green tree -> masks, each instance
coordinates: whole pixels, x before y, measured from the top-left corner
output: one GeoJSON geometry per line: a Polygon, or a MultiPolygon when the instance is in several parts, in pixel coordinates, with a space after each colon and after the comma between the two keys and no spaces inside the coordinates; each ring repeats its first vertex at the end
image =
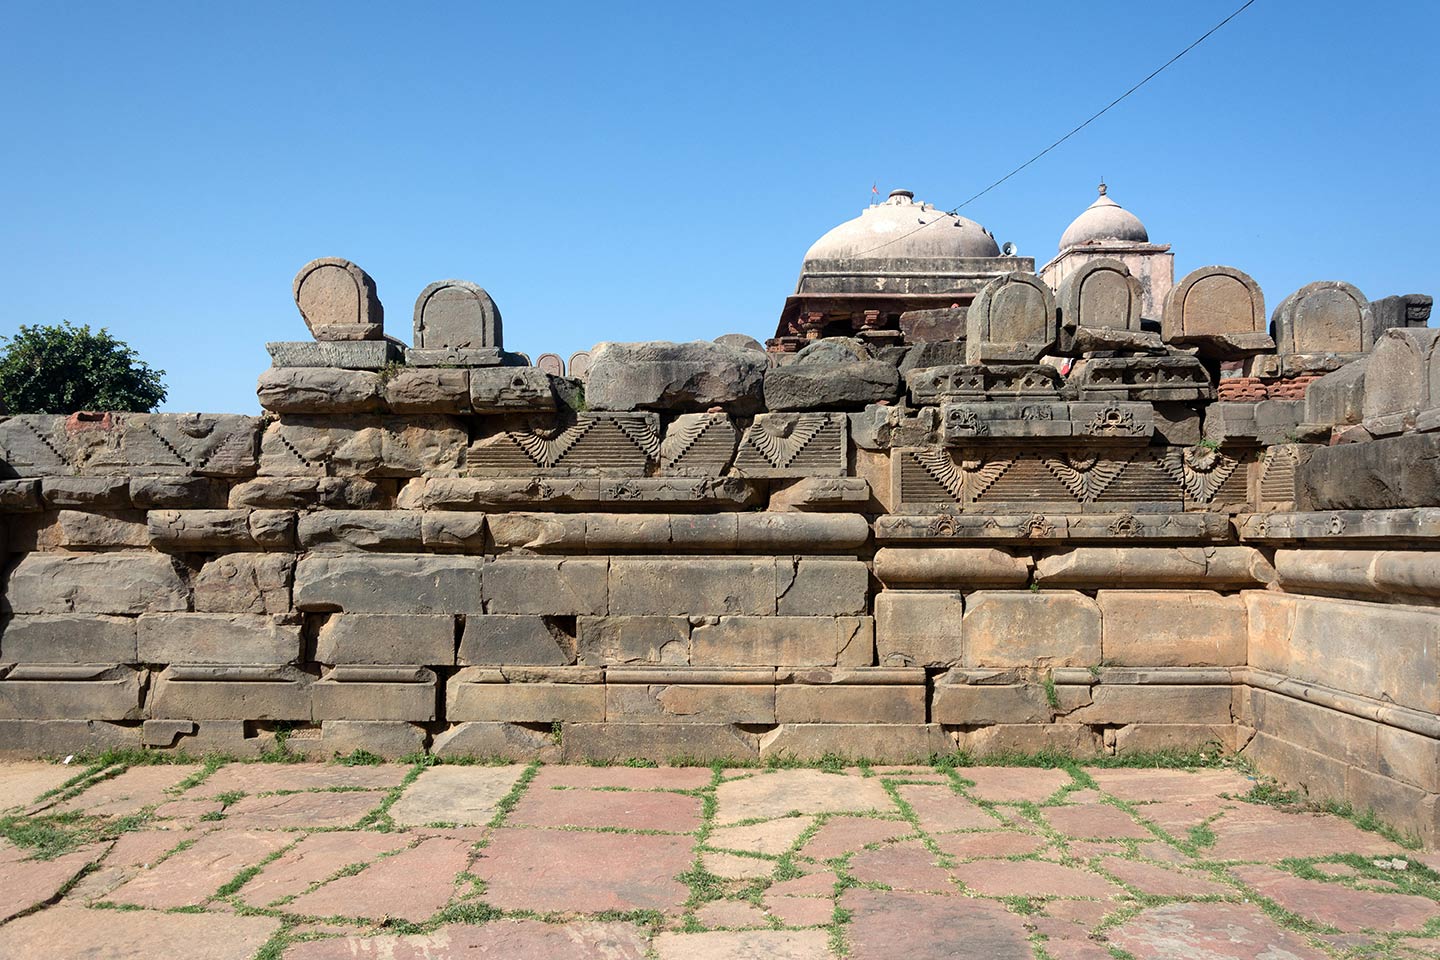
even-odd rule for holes
{"type": "Polygon", "coordinates": [[[150,412],[166,398],[167,391],[162,380],[165,371],[150,369],[127,344],[111,336],[104,328],[92,332],[88,325],[76,326],[65,320],[59,325],[20,326],[14,337],[0,337],[6,344],[0,363],[0,401],[10,413],[36,413],[67,414],[82,410],[150,412]]]}

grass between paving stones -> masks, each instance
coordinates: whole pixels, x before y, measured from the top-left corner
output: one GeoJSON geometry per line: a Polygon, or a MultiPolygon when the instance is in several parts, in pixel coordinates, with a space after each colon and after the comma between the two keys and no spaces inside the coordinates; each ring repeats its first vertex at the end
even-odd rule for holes
{"type": "Polygon", "coordinates": [[[1351,804],[1329,800],[1313,801],[1300,791],[1284,789],[1272,781],[1260,781],[1248,793],[1230,798],[1241,801],[1293,812],[1312,812],[1333,815],[1346,820],[1360,829],[1377,834],[1406,849],[1422,849],[1423,843],[1418,836],[1402,831],[1387,823],[1372,810],[1358,810],[1351,804]]]}

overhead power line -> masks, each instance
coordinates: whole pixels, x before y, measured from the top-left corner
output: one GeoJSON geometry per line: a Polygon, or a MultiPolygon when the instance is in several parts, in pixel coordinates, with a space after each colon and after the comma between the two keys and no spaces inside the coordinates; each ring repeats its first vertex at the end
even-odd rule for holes
{"type": "MultiPolygon", "coordinates": [[[[1257,0],[1247,0],[1241,6],[1126,91],[1035,155],[946,213],[951,216],[956,215],[958,211],[1007,181],[1049,153],[1109,111],[1194,49],[1252,5],[1257,0]]],[[[904,239],[941,220],[937,217],[899,236],[887,240],[856,255],[861,256],[904,239]]]]}

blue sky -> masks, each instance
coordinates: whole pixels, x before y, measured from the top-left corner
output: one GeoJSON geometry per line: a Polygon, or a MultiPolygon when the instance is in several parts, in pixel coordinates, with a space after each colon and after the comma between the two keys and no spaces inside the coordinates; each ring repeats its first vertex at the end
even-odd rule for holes
{"type": "MultiPolygon", "coordinates": [[[[108,327],[168,374],[168,410],[255,411],[254,380],[268,364],[264,341],[307,338],[289,289],[295,270],[315,256],[347,256],[375,276],[392,334],[409,341],[413,300],[428,282],[457,276],[485,285],[501,306],[509,349],[568,354],[602,340],[712,338],[727,331],[769,336],[809,243],[865,206],[872,181],[950,208],[1023,161],[1138,80],[1238,6],[1241,0],[1101,3],[408,4],[7,3],[0,46],[0,332],[63,319],[108,327]]],[[[1239,266],[1261,282],[1269,306],[1312,279],[1348,279],[1370,296],[1440,291],[1437,255],[1440,68],[1426,46],[1440,26],[1436,4],[1259,1],[1223,30],[1060,149],[962,211],[1043,264],[1103,173],[1115,199],[1143,217],[1153,240],[1175,245],[1177,276],[1211,262],[1239,266]]]]}

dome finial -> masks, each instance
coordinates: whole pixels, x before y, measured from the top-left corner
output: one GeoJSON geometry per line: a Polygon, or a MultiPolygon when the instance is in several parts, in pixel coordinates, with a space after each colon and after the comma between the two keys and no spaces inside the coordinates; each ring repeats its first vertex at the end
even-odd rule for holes
{"type": "Polygon", "coordinates": [[[1107,192],[1107,187],[1102,174],[1098,188],[1098,192],[1099,196],[1106,196],[1107,192]]]}

